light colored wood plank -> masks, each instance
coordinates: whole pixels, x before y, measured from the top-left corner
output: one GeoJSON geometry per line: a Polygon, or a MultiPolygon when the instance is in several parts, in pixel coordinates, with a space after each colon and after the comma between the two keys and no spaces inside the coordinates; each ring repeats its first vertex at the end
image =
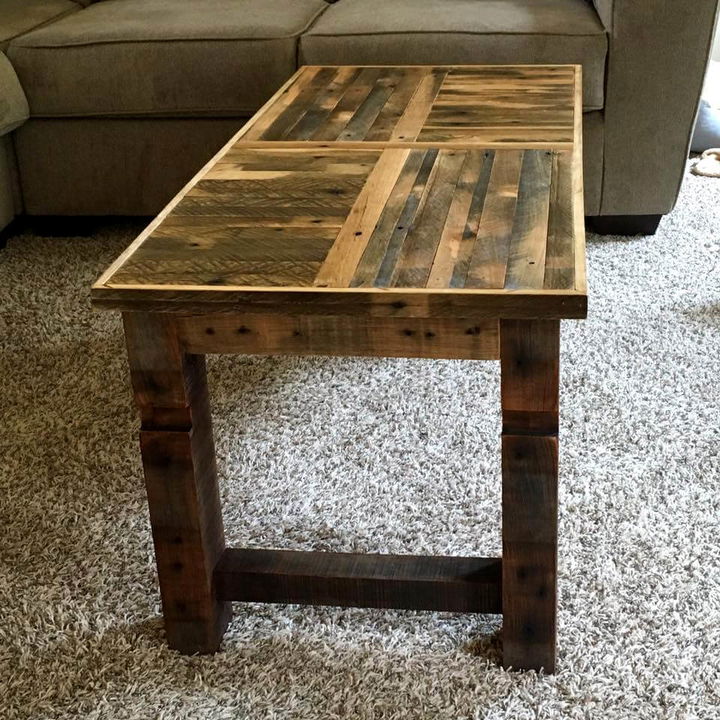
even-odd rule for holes
{"type": "Polygon", "coordinates": [[[421,79],[417,90],[411,99],[390,136],[389,141],[410,141],[415,140],[422,128],[431,109],[436,96],[439,91],[447,72],[443,70],[434,69],[421,79]]]}
{"type": "Polygon", "coordinates": [[[384,152],[369,176],[366,184],[357,199],[314,281],[314,285],[328,287],[348,287],[389,196],[401,172],[410,151],[406,150],[389,150],[384,152]]]}
{"type": "Polygon", "coordinates": [[[427,283],[427,287],[449,287],[455,265],[457,261],[473,198],[473,193],[487,157],[485,153],[468,151],[452,202],[443,230],[427,283]]]}
{"type": "Polygon", "coordinates": [[[575,246],[574,252],[575,262],[574,272],[575,278],[575,289],[579,292],[587,293],[585,228],[584,209],[583,162],[583,142],[582,121],[583,99],[582,66],[578,65],[574,67],[574,108],[575,112],[574,125],[573,170],[572,190],[573,196],[575,246]]]}

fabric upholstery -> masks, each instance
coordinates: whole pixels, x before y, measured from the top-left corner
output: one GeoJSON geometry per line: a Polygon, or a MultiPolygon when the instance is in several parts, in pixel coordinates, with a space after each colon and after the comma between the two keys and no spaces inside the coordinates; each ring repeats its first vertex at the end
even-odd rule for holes
{"type": "Polygon", "coordinates": [[[341,0],[327,9],[301,40],[301,62],[311,64],[428,64],[539,63],[582,64],[584,73],[584,102],[586,109],[602,108],[607,40],[605,31],[591,4],[582,0],[420,0],[341,0]]]}
{"type": "Polygon", "coordinates": [[[34,215],[148,215],[157,213],[174,195],[246,121],[242,118],[206,119],[122,119],[101,118],[97,119],[31,119],[14,133],[26,213],[34,215]]]}
{"type": "Polygon", "coordinates": [[[584,112],[583,119],[583,139],[585,211],[585,215],[597,215],[600,211],[602,189],[603,161],[604,116],[602,111],[584,112]]]}
{"type": "Polygon", "coordinates": [[[0,136],[7,134],[25,121],[29,115],[29,109],[26,97],[11,64],[4,54],[0,52],[0,136]]]}
{"type": "Polygon", "coordinates": [[[593,0],[594,5],[599,16],[607,31],[612,31],[612,20],[613,4],[614,0],[593,0]]]}
{"type": "MultiPolygon", "coordinates": [[[[69,119],[32,119],[14,133],[21,174],[22,190],[27,212],[33,215],[148,215],[157,213],[232,135],[244,124],[245,119],[117,119],[111,118],[69,119]]],[[[598,214],[602,165],[602,112],[585,113],[585,172],[586,206],[588,214],[598,214]]]]}
{"type": "Polygon", "coordinates": [[[665,214],[673,208],[681,183],[711,44],[718,0],[693,0],[692,10],[672,0],[613,0],[606,98],[603,194],[601,212],[607,215],[642,214],[665,214]]]}
{"type": "Polygon", "coordinates": [[[190,115],[233,116],[254,112],[297,68],[297,38],[328,5],[320,0],[138,0],[103,0],[50,26],[20,38],[12,44],[8,53],[27,93],[33,117],[127,115],[190,115]]]}
{"type": "Polygon", "coordinates": [[[0,51],[5,51],[8,45],[12,39],[64,16],[78,11],[82,8],[71,0],[0,0],[0,51]]]}
{"type": "Polygon", "coordinates": [[[0,231],[8,225],[20,210],[16,198],[16,182],[14,156],[11,140],[9,135],[0,138],[0,231]]]}

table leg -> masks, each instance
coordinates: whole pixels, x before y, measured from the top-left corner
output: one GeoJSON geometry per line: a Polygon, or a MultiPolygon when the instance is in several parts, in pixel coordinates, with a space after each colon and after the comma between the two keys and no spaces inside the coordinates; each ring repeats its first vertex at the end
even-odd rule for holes
{"type": "Polygon", "coordinates": [[[123,317],[133,387],[142,422],[140,438],[167,640],[170,647],[184,653],[204,653],[217,651],[230,616],[230,603],[218,600],[213,580],[215,567],[225,547],[207,388],[204,356],[186,354],[179,344],[173,319],[166,315],[147,313],[125,313],[123,317]]]}
{"type": "Polygon", "coordinates": [[[559,320],[503,320],[501,324],[501,387],[503,422],[502,444],[503,570],[503,665],[516,669],[543,669],[547,674],[555,671],[556,645],[557,509],[558,451],[559,320]]]}

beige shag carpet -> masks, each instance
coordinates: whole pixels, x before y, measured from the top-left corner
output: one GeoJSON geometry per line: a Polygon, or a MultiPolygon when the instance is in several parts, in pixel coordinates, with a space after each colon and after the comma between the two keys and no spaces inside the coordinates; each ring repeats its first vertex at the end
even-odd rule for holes
{"type": "MultiPolygon", "coordinates": [[[[586,322],[566,322],[563,331],[559,673],[552,677],[505,672],[496,664],[501,643],[498,617],[286,606],[238,605],[222,651],[214,657],[183,657],[165,648],[132,406],[119,317],[90,310],[87,291],[92,281],[132,238],[128,229],[109,228],[92,238],[15,237],[0,255],[0,715],[3,720],[66,718],[309,720],[490,719],[713,720],[720,712],[720,181],[687,176],[679,205],[653,238],[589,238],[590,316],[586,322]]],[[[254,546],[355,551],[499,554],[498,370],[494,362],[219,357],[209,363],[229,542],[254,546]]]]}

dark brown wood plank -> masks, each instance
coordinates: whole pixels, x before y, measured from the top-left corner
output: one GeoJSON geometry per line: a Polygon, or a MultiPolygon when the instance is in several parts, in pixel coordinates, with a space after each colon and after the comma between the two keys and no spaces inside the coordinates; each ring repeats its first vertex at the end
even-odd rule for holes
{"type": "Polygon", "coordinates": [[[317,96],[321,94],[326,85],[331,82],[337,71],[336,67],[320,68],[309,81],[302,84],[292,103],[286,107],[282,113],[261,133],[261,139],[267,141],[282,139],[289,129],[293,127],[311,108],[317,96]]]}
{"type": "Polygon", "coordinates": [[[230,617],[230,604],[217,596],[213,581],[215,567],[225,547],[204,362],[203,356],[188,356],[180,349],[172,318],[155,314],[124,314],[124,325],[135,398],[142,417],[141,447],[167,640],[170,647],[185,653],[205,653],[217,650],[230,617]]]}
{"type": "Polygon", "coordinates": [[[222,557],[214,575],[221,598],[234,601],[288,603],[380,608],[400,608],[437,611],[497,613],[501,610],[501,559],[478,558],[372,555],[252,549],[227,549],[222,557]]]}
{"type": "Polygon", "coordinates": [[[503,431],[513,435],[529,432],[541,432],[554,435],[558,432],[559,386],[559,353],[560,333],[558,320],[537,320],[529,322],[521,320],[501,320],[501,367],[505,378],[501,384],[501,395],[503,414],[503,431]]]}
{"type": "Polygon", "coordinates": [[[559,335],[559,321],[516,321],[502,320],[501,325],[501,388],[503,423],[502,448],[503,483],[503,665],[517,669],[543,669],[549,673],[555,672],[556,638],[557,526],[559,335]]]}
{"type": "MultiPolygon", "coordinates": [[[[407,206],[408,200],[426,156],[425,151],[412,151],[409,155],[407,160],[396,183],[391,192],[356,270],[350,285],[352,287],[372,287],[375,281],[391,240],[399,233],[404,237],[409,229],[410,223],[405,227],[401,218],[403,211],[407,206]]],[[[431,164],[426,171],[430,172],[431,164]]]]}
{"type": "Polygon", "coordinates": [[[390,287],[393,275],[404,244],[416,218],[421,214],[428,192],[438,156],[439,150],[426,150],[424,154],[423,160],[413,185],[410,191],[397,223],[387,243],[383,258],[373,284],[377,287],[390,287]]]}
{"type": "Polygon", "coordinates": [[[326,123],[332,112],[359,74],[359,70],[351,66],[338,68],[333,80],[317,95],[312,107],[291,127],[284,132],[283,140],[308,140],[326,123]]]}
{"type": "Polygon", "coordinates": [[[543,670],[547,673],[554,673],[556,668],[557,600],[557,497],[558,453],[557,437],[518,436],[504,435],[502,439],[503,490],[503,664],[505,668],[543,670]]]}
{"type": "Polygon", "coordinates": [[[572,156],[568,153],[562,153],[554,156],[549,213],[547,248],[545,263],[544,288],[567,289],[574,287],[575,277],[575,228],[572,183],[572,156]]]}

